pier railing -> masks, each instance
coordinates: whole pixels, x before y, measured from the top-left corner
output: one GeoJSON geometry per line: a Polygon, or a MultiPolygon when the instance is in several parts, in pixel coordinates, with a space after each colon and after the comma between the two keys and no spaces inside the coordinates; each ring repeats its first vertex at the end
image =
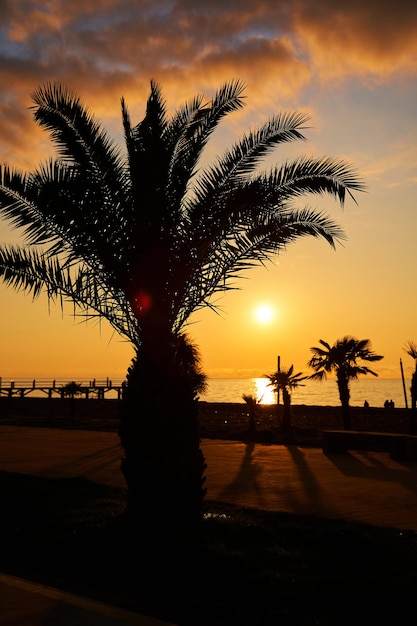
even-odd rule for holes
{"type": "Polygon", "coordinates": [[[75,382],[77,386],[74,396],[77,397],[103,399],[111,397],[119,399],[122,397],[123,385],[122,379],[112,380],[108,378],[87,380],[71,379],[14,379],[0,377],[0,397],[6,397],[10,398],[17,397],[23,398],[32,395],[31,396],[52,398],[56,397],[63,398],[68,396],[68,385],[75,382]]]}

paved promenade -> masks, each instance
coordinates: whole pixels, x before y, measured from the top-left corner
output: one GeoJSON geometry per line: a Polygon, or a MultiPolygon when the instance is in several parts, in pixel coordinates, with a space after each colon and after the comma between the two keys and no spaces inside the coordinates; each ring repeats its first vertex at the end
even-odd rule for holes
{"type": "MultiPolygon", "coordinates": [[[[375,525],[417,530],[417,462],[391,460],[388,454],[368,452],[326,455],[320,449],[291,446],[252,444],[217,440],[202,440],[202,447],[208,467],[206,473],[207,498],[251,507],[359,521],[375,525]]],[[[125,486],[120,470],[120,460],[122,453],[116,433],[2,426],[0,430],[0,471],[18,472],[51,477],[84,477],[100,483],[116,486],[125,486]]]]}
{"type": "MultiPolygon", "coordinates": [[[[209,499],[270,510],[358,521],[374,525],[417,530],[417,462],[393,461],[384,453],[352,453],[344,455],[326,455],[319,449],[210,440],[203,440],[202,447],[208,466],[206,473],[209,499]]],[[[124,486],[120,468],[121,450],[116,433],[0,426],[0,471],[18,472],[50,477],[84,477],[100,483],[116,486],[124,486]]],[[[130,623],[139,626],[167,626],[156,620],[79,597],[8,576],[0,573],[0,626],[123,626],[130,623]]]]}

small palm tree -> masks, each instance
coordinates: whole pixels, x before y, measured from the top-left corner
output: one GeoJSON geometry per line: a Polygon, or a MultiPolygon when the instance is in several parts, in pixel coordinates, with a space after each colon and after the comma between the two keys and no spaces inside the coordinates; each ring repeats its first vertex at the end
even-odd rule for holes
{"type": "Polygon", "coordinates": [[[412,375],[411,385],[410,389],[411,395],[411,434],[415,434],[416,430],[417,416],[417,344],[409,339],[404,348],[405,352],[412,358],[414,359],[415,369],[412,375]]]}
{"type": "Polygon", "coordinates": [[[351,426],[349,400],[350,402],[350,380],[357,379],[359,375],[365,375],[370,374],[374,376],[378,376],[378,374],[359,362],[363,361],[368,362],[373,362],[381,360],[384,356],[378,355],[371,350],[371,344],[369,339],[359,340],[351,336],[346,336],[341,339],[337,340],[332,346],[320,338],[319,342],[322,347],[312,347],[311,349],[313,356],[308,363],[309,367],[315,370],[315,373],[308,377],[311,379],[320,380],[326,379],[328,373],[335,372],[342,408],[342,413],[344,428],[349,430],[351,426]]]}
{"type": "Polygon", "coordinates": [[[149,534],[162,524],[164,530],[189,527],[203,518],[205,460],[200,445],[198,422],[198,394],[204,389],[205,377],[200,367],[199,352],[184,333],[191,314],[207,306],[213,308],[213,297],[233,287],[243,272],[272,258],[301,236],[324,238],[332,247],[345,236],[339,226],[324,213],[298,203],[303,194],[331,195],[343,205],[346,194],[365,189],[352,166],[339,159],[302,157],[263,172],[260,163],[280,144],[304,139],[305,114],[279,114],[245,135],[211,165],[202,169],[201,160],[208,141],[225,116],[244,107],[244,84],[235,80],[225,83],[208,102],[200,94],[169,115],[159,85],[152,81],[143,120],[133,125],[125,101],[120,102],[126,147],[121,151],[78,97],[64,86],[47,84],[33,94],[35,120],[49,132],[58,156],[28,174],[0,165],[0,215],[21,231],[24,245],[0,247],[0,277],[9,286],[37,297],[43,291],[52,302],[72,301],[87,318],[105,318],[134,348],[134,357],[127,373],[121,406],[119,435],[124,452],[121,468],[127,484],[127,514],[149,534]]]}
{"type": "Polygon", "coordinates": [[[250,436],[254,435],[256,431],[256,419],[258,406],[260,401],[255,395],[249,394],[242,394],[242,398],[248,407],[249,413],[249,424],[248,431],[250,436]]]}
{"type": "Polygon", "coordinates": [[[303,386],[302,381],[308,378],[300,372],[294,374],[294,366],[292,365],[287,369],[281,369],[271,374],[265,375],[269,380],[268,386],[274,387],[273,388],[278,397],[279,392],[282,391],[283,399],[283,424],[284,440],[286,441],[290,440],[292,432],[291,417],[291,394],[292,390],[300,386],[303,386]]]}

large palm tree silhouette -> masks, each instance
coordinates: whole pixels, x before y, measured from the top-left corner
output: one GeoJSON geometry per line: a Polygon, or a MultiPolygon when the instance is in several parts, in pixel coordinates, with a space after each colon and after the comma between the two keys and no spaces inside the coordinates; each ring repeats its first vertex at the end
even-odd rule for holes
{"type": "Polygon", "coordinates": [[[122,152],[76,95],[63,86],[48,84],[37,89],[33,95],[35,120],[50,134],[58,155],[28,175],[3,165],[0,171],[0,214],[21,231],[25,246],[0,246],[0,275],[6,284],[37,297],[44,290],[51,301],[72,300],[88,318],[106,318],[117,332],[133,344],[135,355],[127,374],[121,407],[120,436],[124,452],[122,468],[128,488],[127,512],[151,530],[161,523],[184,525],[200,520],[203,512],[205,461],[200,448],[198,425],[198,395],[205,383],[197,348],[186,338],[186,323],[192,313],[205,306],[213,307],[212,295],[234,287],[234,282],[246,269],[264,263],[300,236],[322,237],[332,246],[344,236],[340,227],[326,215],[308,206],[296,207],[302,194],[334,195],[342,205],[347,195],[364,187],[351,165],[335,158],[299,158],[263,173],[257,166],[279,144],[304,139],[302,132],[308,118],[298,113],[279,114],[245,135],[211,166],[199,171],[199,161],[208,140],[224,116],[243,107],[244,84],[234,80],[223,85],[209,102],[198,95],[168,117],[160,86],[152,81],[144,119],[134,126],[124,99],[121,104],[126,150],[122,152]]]}
{"type": "Polygon", "coordinates": [[[354,337],[347,335],[335,342],[332,346],[320,338],[319,342],[322,347],[312,347],[311,351],[313,355],[308,364],[315,372],[308,378],[322,380],[327,377],[327,373],[335,372],[342,409],[343,424],[345,429],[351,429],[350,410],[349,404],[350,398],[350,380],[357,379],[359,375],[363,375],[370,374],[377,377],[379,375],[360,362],[373,362],[381,360],[384,356],[378,355],[372,351],[371,344],[369,339],[359,340],[354,337]]]}

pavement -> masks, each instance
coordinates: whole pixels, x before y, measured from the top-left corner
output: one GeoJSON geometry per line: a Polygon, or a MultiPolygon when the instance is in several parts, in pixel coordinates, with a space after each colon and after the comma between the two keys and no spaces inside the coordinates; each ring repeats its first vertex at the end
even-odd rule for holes
{"type": "Polygon", "coordinates": [[[16,577],[0,573],[0,626],[145,626],[174,626],[158,620],[100,602],[94,601],[47,586],[38,584],[16,577]]]}
{"type": "MultiPolygon", "coordinates": [[[[387,453],[363,452],[325,455],[321,449],[204,439],[201,445],[208,466],[206,472],[207,499],[262,509],[361,522],[372,525],[417,530],[417,462],[392,460],[387,453]]],[[[0,426],[0,471],[16,472],[49,477],[84,477],[99,483],[117,486],[125,486],[119,465],[122,453],[116,433],[0,426]]],[[[172,626],[151,618],[47,587],[0,573],[0,626],[121,626],[128,624],[143,626],[172,626]]]]}

